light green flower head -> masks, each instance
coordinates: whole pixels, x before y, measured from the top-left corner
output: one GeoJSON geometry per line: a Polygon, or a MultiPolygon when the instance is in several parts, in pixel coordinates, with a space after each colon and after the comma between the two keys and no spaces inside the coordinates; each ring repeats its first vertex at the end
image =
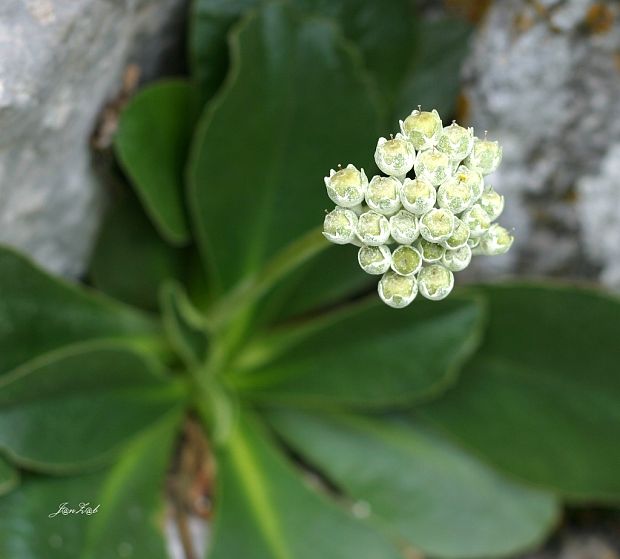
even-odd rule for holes
{"type": "Polygon", "coordinates": [[[380,299],[389,306],[400,309],[412,304],[418,293],[432,301],[438,301],[448,296],[454,287],[454,274],[466,269],[475,255],[497,255],[505,253],[513,243],[513,237],[504,227],[492,222],[500,216],[504,207],[504,197],[484,182],[484,176],[495,171],[501,161],[502,151],[498,142],[475,137],[473,129],[461,126],[455,122],[444,128],[437,110],[424,111],[417,109],[400,122],[400,132],[390,139],[379,138],[375,152],[375,162],[384,175],[375,175],[369,183],[364,171],[350,164],[337,171],[331,170],[325,182],[330,199],[336,204],[336,208],[325,216],[324,237],[337,244],[351,243],[361,247],[358,252],[358,264],[365,273],[381,276],[377,288],[380,299]]]}

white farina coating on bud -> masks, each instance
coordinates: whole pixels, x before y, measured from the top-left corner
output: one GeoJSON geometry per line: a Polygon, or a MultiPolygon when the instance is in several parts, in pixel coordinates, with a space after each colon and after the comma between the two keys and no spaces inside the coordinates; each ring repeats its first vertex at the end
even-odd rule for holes
{"type": "Polygon", "coordinates": [[[454,217],[454,229],[452,235],[447,239],[441,243],[446,249],[455,250],[464,246],[467,245],[470,235],[469,229],[461,219],[454,217]]]}
{"type": "Polygon", "coordinates": [[[484,191],[484,179],[481,173],[473,169],[471,169],[461,164],[456,170],[453,175],[457,180],[466,184],[471,188],[473,195],[471,205],[477,202],[483,193],[484,191]]]}
{"type": "Polygon", "coordinates": [[[427,241],[423,239],[419,239],[416,243],[416,247],[422,256],[424,262],[429,263],[435,263],[440,261],[445,253],[446,249],[441,245],[436,243],[432,243],[427,241]]]}
{"type": "Polygon", "coordinates": [[[401,210],[389,219],[391,236],[398,243],[408,245],[415,241],[419,235],[419,225],[417,217],[413,214],[405,210],[401,210]]]}
{"type": "Polygon", "coordinates": [[[418,285],[420,293],[426,298],[435,301],[441,300],[448,296],[452,290],[454,283],[454,274],[444,266],[439,264],[433,264],[422,269],[418,276],[418,285]]]}
{"type": "Polygon", "coordinates": [[[472,149],[474,141],[474,135],[473,128],[465,128],[453,122],[450,126],[444,127],[437,142],[437,149],[445,153],[452,161],[459,162],[466,158],[470,153],[472,149]]]}
{"type": "Polygon", "coordinates": [[[433,208],[421,218],[419,227],[421,236],[426,240],[430,242],[437,243],[448,239],[452,234],[454,230],[455,220],[454,214],[448,210],[433,208]]]}
{"type": "Polygon", "coordinates": [[[390,232],[389,221],[385,216],[374,211],[370,210],[360,215],[357,224],[357,235],[359,239],[363,244],[371,246],[377,246],[385,244],[388,240],[390,236],[390,232]]]}
{"type": "Polygon", "coordinates": [[[470,264],[472,256],[472,249],[466,244],[462,247],[455,250],[447,250],[442,259],[441,263],[452,272],[458,272],[463,270],[470,264]]]}
{"type": "Polygon", "coordinates": [[[480,204],[475,204],[463,213],[460,218],[465,224],[469,228],[471,237],[481,237],[489,228],[491,223],[487,213],[480,204]]]}
{"type": "Polygon", "coordinates": [[[368,186],[365,199],[369,207],[376,212],[386,215],[392,215],[401,208],[400,191],[402,186],[400,181],[396,178],[391,176],[385,177],[376,175],[372,178],[368,186]]]}
{"type": "Polygon", "coordinates": [[[475,138],[473,147],[471,153],[464,162],[465,165],[480,172],[484,175],[490,174],[496,170],[500,163],[502,158],[502,149],[498,142],[479,138],[475,138]]]}
{"type": "Polygon", "coordinates": [[[427,149],[435,145],[442,131],[442,121],[437,111],[433,109],[431,112],[415,110],[403,121],[399,121],[401,131],[404,137],[411,141],[416,150],[422,150],[427,149]]]}
{"type": "Polygon", "coordinates": [[[498,193],[490,186],[481,196],[479,203],[489,216],[490,220],[492,221],[498,218],[504,210],[504,197],[498,193]]]}
{"type": "Polygon", "coordinates": [[[358,262],[361,268],[367,273],[373,275],[379,275],[384,273],[390,269],[391,261],[392,261],[390,249],[385,245],[379,246],[362,246],[358,252],[358,262]]]}
{"type": "Polygon", "coordinates": [[[455,214],[459,214],[468,208],[473,204],[475,193],[467,180],[463,180],[463,176],[457,173],[448,178],[445,182],[441,184],[437,191],[437,204],[440,208],[444,208],[455,214]]]}
{"type": "Polygon", "coordinates": [[[513,243],[514,238],[505,228],[498,224],[493,224],[485,234],[481,238],[479,247],[476,250],[482,254],[491,256],[503,254],[509,250],[513,243]]]}
{"type": "Polygon", "coordinates": [[[412,143],[405,139],[401,134],[397,134],[395,138],[387,139],[382,137],[378,141],[375,153],[375,161],[380,170],[388,175],[400,177],[404,177],[413,167],[415,159],[415,151],[412,143]]]}
{"type": "Polygon", "coordinates": [[[324,228],[323,235],[331,242],[337,244],[347,244],[352,242],[356,239],[356,235],[358,219],[357,215],[351,210],[343,208],[337,206],[336,208],[327,214],[324,219],[324,228]]]}
{"type": "Polygon", "coordinates": [[[436,190],[432,184],[422,179],[413,179],[405,178],[401,190],[401,201],[405,209],[417,216],[422,216],[434,207],[436,200],[436,190]]]}
{"type": "Polygon", "coordinates": [[[419,251],[411,246],[405,245],[401,245],[392,252],[392,259],[391,266],[392,270],[403,276],[415,275],[421,269],[423,260],[419,251]]]}
{"type": "Polygon", "coordinates": [[[447,180],[452,173],[452,163],[446,154],[434,148],[425,151],[419,152],[415,160],[414,169],[417,178],[425,180],[434,186],[438,186],[447,180]]]}
{"type": "Polygon", "coordinates": [[[337,171],[330,169],[330,175],[324,179],[328,195],[333,202],[340,206],[350,208],[361,204],[364,200],[365,193],[368,185],[368,180],[363,169],[358,170],[352,164],[348,164],[346,168],[337,171]]]}
{"type": "Polygon", "coordinates": [[[417,279],[413,276],[403,276],[393,271],[387,271],[378,283],[378,293],[382,301],[393,308],[403,308],[410,304],[416,298],[418,291],[417,279]]]}

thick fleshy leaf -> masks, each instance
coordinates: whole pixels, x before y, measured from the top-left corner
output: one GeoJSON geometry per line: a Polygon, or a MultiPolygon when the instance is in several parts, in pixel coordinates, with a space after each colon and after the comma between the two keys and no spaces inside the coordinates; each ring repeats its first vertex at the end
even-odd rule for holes
{"type": "Polygon", "coordinates": [[[431,556],[456,559],[514,554],[540,542],[554,524],[558,512],[557,502],[548,494],[534,490],[505,479],[489,467],[418,423],[379,417],[370,418],[345,415],[315,415],[280,411],[269,414],[270,422],[289,444],[354,500],[367,504],[373,518],[388,526],[414,547],[431,556]]]}
{"type": "Polygon", "coordinates": [[[468,51],[468,43],[473,29],[465,20],[451,18],[446,18],[435,21],[429,21],[420,26],[416,50],[400,92],[396,108],[396,118],[404,119],[418,104],[428,110],[435,108],[444,118],[454,114],[457,99],[461,84],[461,68],[468,51]]]}
{"type": "MultiPolygon", "coordinates": [[[[372,0],[295,0],[291,3],[306,13],[333,19],[342,29],[345,35],[359,47],[366,66],[374,76],[377,84],[387,98],[391,98],[402,79],[403,68],[407,66],[412,54],[417,27],[413,3],[407,0],[393,0],[383,3],[372,0]]],[[[221,85],[228,68],[228,53],[227,34],[236,21],[250,9],[261,5],[260,0],[195,0],[192,7],[189,44],[190,57],[193,74],[201,85],[206,99],[221,85]]]]}
{"type": "Polygon", "coordinates": [[[309,488],[268,439],[260,427],[245,417],[241,417],[227,444],[218,454],[218,490],[213,540],[208,559],[226,559],[246,557],[254,559],[313,559],[320,557],[335,559],[377,559],[396,559],[400,557],[393,546],[369,525],[360,522],[319,494],[309,488]]]}
{"type": "Polygon", "coordinates": [[[620,501],[620,405],[619,345],[620,317],[620,299],[577,288],[528,285],[486,287],[481,292],[488,298],[490,319],[482,347],[463,372],[460,382],[442,398],[421,408],[422,414],[500,469],[573,499],[609,501],[620,501]]]}
{"type": "Polygon", "coordinates": [[[4,458],[0,456],[0,496],[10,491],[18,484],[19,480],[19,475],[15,467],[8,463],[4,458]]]}
{"type": "Polygon", "coordinates": [[[376,298],[296,327],[288,326],[255,340],[231,367],[231,381],[250,398],[262,401],[294,403],[301,406],[332,406],[336,405],[379,406],[408,403],[437,393],[444,389],[455,379],[461,365],[477,347],[481,333],[483,312],[476,300],[454,296],[440,303],[417,301],[405,310],[390,309],[376,298]]]}
{"type": "Polygon", "coordinates": [[[162,239],[142,211],[137,201],[126,197],[116,203],[109,209],[101,229],[93,254],[90,267],[91,278],[98,289],[115,298],[138,307],[151,311],[158,309],[159,288],[163,282],[169,279],[180,279],[185,275],[187,251],[172,247],[162,239]]]}
{"type": "Polygon", "coordinates": [[[91,343],[69,347],[38,358],[4,376],[0,382],[0,447],[13,461],[36,470],[60,472],[73,470],[106,458],[129,439],[161,417],[183,404],[185,393],[183,385],[169,378],[150,361],[137,352],[126,348],[119,344],[91,343]]]}
{"type": "Polygon", "coordinates": [[[164,511],[163,506],[164,477],[170,458],[172,443],[180,419],[179,414],[173,414],[152,427],[129,445],[114,464],[101,471],[77,477],[62,478],[28,475],[19,489],[0,499],[0,557],[25,559],[58,559],[70,557],[77,559],[102,559],[137,558],[164,559],[168,557],[163,536],[164,511]],[[81,502],[92,509],[98,507],[96,513],[90,515],[82,514],[54,515],[64,503],[68,509],[79,510],[81,502]]]}
{"type": "Polygon", "coordinates": [[[136,95],[122,113],[115,142],[116,151],[123,167],[129,176],[147,212],[160,232],[168,241],[177,244],[186,242],[189,238],[189,228],[185,214],[183,176],[190,140],[196,120],[198,107],[196,89],[189,83],[178,80],[157,83],[149,86],[136,95]]]}
{"type": "Polygon", "coordinates": [[[208,108],[196,137],[190,169],[190,202],[196,232],[213,284],[224,292],[259,269],[278,251],[320,224],[325,209],[329,204],[321,178],[338,164],[350,162],[363,166],[370,163],[377,134],[377,108],[356,54],[331,25],[322,20],[303,18],[284,4],[271,4],[252,15],[231,36],[233,55],[231,75],[226,87],[208,108]]]}
{"type": "Polygon", "coordinates": [[[144,315],[125,306],[50,276],[23,256],[6,247],[0,247],[0,375],[44,353],[69,344],[99,338],[118,338],[149,341],[157,331],[155,323],[144,315]]]}

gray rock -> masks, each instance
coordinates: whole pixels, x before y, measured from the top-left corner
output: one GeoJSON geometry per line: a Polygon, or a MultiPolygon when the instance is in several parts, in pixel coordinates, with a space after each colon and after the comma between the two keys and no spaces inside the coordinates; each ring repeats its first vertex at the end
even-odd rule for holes
{"type": "MultiPolygon", "coordinates": [[[[477,258],[473,264],[479,272],[541,274],[580,277],[596,274],[595,263],[601,263],[606,271],[611,260],[617,260],[618,252],[593,251],[592,223],[598,219],[600,206],[618,203],[617,195],[609,188],[599,187],[595,204],[582,198],[592,196],[592,187],[577,188],[582,177],[596,175],[610,145],[620,141],[620,6],[616,1],[572,0],[548,0],[537,2],[522,0],[505,0],[494,3],[478,33],[464,71],[465,91],[469,103],[471,124],[478,130],[488,130],[491,138],[500,140],[504,146],[504,161],[490,182],[507,198],[505,215],[499,220],[515,230],[516,242],[510,253],[502,258],[477,258]],[[594,9],[600,10],[601,23],[591,21],[594,9]]],[[[606,281],[614,274],[608,270],[601,278],[606,281]]]]}
{"type": "Polygon", "coordinates": [[[103,204],[101,186],[92,168],[89,141],[102,107],[120,88],[122,73],[128,62],[136,62],[141,65],[147,78],[155,74],[172,47],[171,39],[162,30],[178,24],[184,15],[186,0],[4,0],[0,6],[0,242],[11,244],[29,253],[38,261],[52,271],[69,276],[78,276],[84,269],[103,204]]]}

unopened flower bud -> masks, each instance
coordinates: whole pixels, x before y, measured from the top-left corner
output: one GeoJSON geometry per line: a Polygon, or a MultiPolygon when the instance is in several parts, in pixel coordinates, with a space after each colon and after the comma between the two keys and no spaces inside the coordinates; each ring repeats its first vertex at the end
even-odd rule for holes
{"type": "Polygon", "coordinates": [[[405,210],[401,210],[389,219],[391,236],[397,242],[402,244],[409,245],[417,239],[419,235],[419,225],[417,217],[411,213],[405,210]]]}
{"type": "Polygon", "coordinates": [[[330,169],[330,176],[323,179],[325,183],[328,195],[333,202],[340,206],[349,208],[358,205],[364,201],[364,197],[368,184],[368,180],[363,169],[358,171],[351,163],[345,168],[337,171],[330,169]]]}
{"type": "Polygon", "coordinates": [[[430,242],[437,243],[448,239],[452,234],[454,230],[455,218],[454,214],[448,210],[444,209],[439,209],[433,208],[421,218],[419,227],[421,236],[426,240],[430,242]]]}
{"type": "Polygon", "coordinates": [[[504,197],[498,193],[490,186],[489,189],[484,192],[481,197],[479,203],[487,213],[491,221],[497,219],[501,214],[504,208],[504,197]]]}
{"type": "Polygon", "coordinates": [[[371,210],[366,212],[359,216],[357,224],[357,233],[358,237],[363,244],[371,246],[377,246],[385,244],[388,241],[390,234],[389,220],[383,215],[371,210]]]}
{"type": "Polygon", "coordinates": [[[372,178],[368,186],[366,193],[366,201],[369,207],[379,213],[386,215],[393,215],[401,206],[400,196],[401,184],[397,178],[391,176],[385,177],[376,175],[372,178]]]}
{"type": "Polygon", "coordinates": [[[469,229],[461,219],[454,217],[454,229],[452,235],[447,239],[441,243],[446,249],[455,250],[467,245],[470,235],[469,229]]]}
{"type": "Polygon", "coordinates": [[[431,112],[415,110],[403,121],[399,121],[402,134],[409,139],[417,150],[427,149],[435,145],[442,131],[442,122],[440,117],[436,110],[432,110],[431,112]]]}
{"type": "Polygon", "coordinates": [[[485,234],[481,238],[478,249],[482,254],[489,255],[498,255],[506,253],[512,245],[514,238],[506,229],[498,224],[493,224],[485,234]]]}
{"type": "Polygon", "coordinates": [[[403,177],[413,168],[415,157],[415,151],[413,145],[400,134],[397,134],[396,137],[388,140],[382,137],[378,141],[375,153],[375,161],[380,170],[389,175],[403,177]]]}
{"type": "Polygon", "coordinates": [[[480,243],[480,237],[475,237],[477,238],[470,237],[467,242],[467,244],[472,250],[478,247],[480,243]]]}
{"type": "Polygon", "coordinates": [[[474,201],[474,192],[469,184],[462,174],[457,173],[448,178],[437,190],[437,204],[440,208],[444,208],[455,214],[459,214],[472,205],[474,201]]]}
{"type": "Polygon", "coordinates": [[[473,128],[465,128],[453,122],[450,126],[444,127],[437,143],[437,149],[445,153],[453,161],[459,162],[466,158],[470,153],[472,149],[474,141],[474,137],[473,128]]]}
{"type": "Polygon", "coordinates": [[[442,259],[441,263],[452,272],[458,272],[463,270],[471,263],[472,252],[470,247],[466,244],[462,247],[455,250],[447,250],[442,259]]]}
{"type": "Polygon", "coordinates": [[[378,275],[385,273],[390,267],[392,259],[390,249],[385,245],[381,245],[379,246],[362,246],[358,252],[358,261],[360,266],[367,274],[378,275]]]}
{"type": "Polygon", "coordinates": [[[407,245],[401,245],[392,252],[392,259],[391,266],[392,270],[403,276],[408,276],[416,274],[420,269],[422,265],[422,255],[414,248],[407,245]]]}
{"type": "Polygon", "coordinates": [[[383,302],[394,308],[403,308],[410,304],[415,298],[418,292],[417,282],[415,276],[403,276],[393,271],[387,271],[378,283],[378,293],[383,302]]]}
{"type": "Polygon", "coordinates": [[[465,161],[465,165],[473,169],[477,170],[484,175],[488,175],[496,170],[500,163],[502,158],[502,149],[498,142],[479,138],[475,138],[473,147],[471,153],[465,161]]]}
{"type": "Polygon", "coordinates": [[[467,210],[461,215],[461,219],[469,229],[471,237],[480,237],[489,229],[491,222],[487,213],[480,204],[474,204],[471,208],[467,210]]]}
{"type": "Polygon", "coordinates": [[[425,151],[419,152],[415,162],[414,167],[416,178],[425,180],[434,186],[438,186],[442,183],[445,182],[452,172],[452,163],[446,154],[433,148],[425,151]]]}
{"type": "Polygon", "coordinates": [[[418,275],[418,286],[421,294],[426,298],[435,301],[441,300],[448,296],[452,289],[454,284],[454,278],[453,273],[444,266],[439,264],[433,264],[423,268],[418,275]]]}
{"type": "Polygon", "coordinates": [[[423,239],[419,239],[416,244],[418,250],[422,256],[424,262],[431,263],[440,262],[446,250],[442,245],[434,243],[429,242],[423,239]]]}
{"type": "Polygon", "coordinates": [[[353,242],[356,238],[356,234],[358,219],[357,215],[351,210],[343,208],[337,206],[336,208],[327,214],[324,219],[324,228],[323,235],[331,242],[337,244],[347,244],[353,242]]]}
{"type": "Polygon", "coordinates": [[[436,190],[433,185],[426,181],[418,178],[414,179],[405,178],[404,182],[401,189],[401,201],[405,209],[417,216],[422,216],[435,206],[436,199],[436,190]]]}

